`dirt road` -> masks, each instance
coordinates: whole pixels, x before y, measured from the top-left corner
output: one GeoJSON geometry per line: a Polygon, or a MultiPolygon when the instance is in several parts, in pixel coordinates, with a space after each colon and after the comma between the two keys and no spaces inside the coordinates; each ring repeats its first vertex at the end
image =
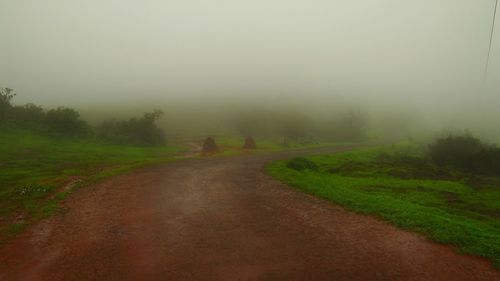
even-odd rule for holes
{"type": "Polygon", "coordinates": [[[500,280],[500,272],[494,270],[485,259],[459,255],[450,247],[430,242],[418,235],[400,230],[372,217],[352,213],[332,204],[301,193],[278,182],[263,173],[263,165],[269,160],[288,157],[292,154],[282,154],[219,158],[193,159],[143,169],[107,180],[99,184],[76,191],[66,203],[68,210],[36,225],[16,239],[0,248],[0,280],[200,280],[481,280],[500,280]]]}

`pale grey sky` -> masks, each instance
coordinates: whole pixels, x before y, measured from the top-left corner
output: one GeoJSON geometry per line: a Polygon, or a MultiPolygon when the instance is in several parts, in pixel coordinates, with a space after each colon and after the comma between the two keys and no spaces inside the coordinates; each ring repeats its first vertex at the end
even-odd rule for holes
{"type": "MultiPolygon", "coordinates": [[[[66,105],[104,103],[117,98],[124,102],[207,96],[240,98],[249,97],[292,96],[317,100],[338,98],[374,104],[390,104],[423,105],[430,108],[455,107],[470,107],[479,98],[495,0],[255,0],[251,1],[229,0],[179,0],[161,1],[89,0],[83,1],[61,0],[0,0],[0,85],[17,90],[19,102],[32,102],[49,105],[66,105]]],[[[496,31],[485,104],[500,104],[500,31],[496,31]]]]}

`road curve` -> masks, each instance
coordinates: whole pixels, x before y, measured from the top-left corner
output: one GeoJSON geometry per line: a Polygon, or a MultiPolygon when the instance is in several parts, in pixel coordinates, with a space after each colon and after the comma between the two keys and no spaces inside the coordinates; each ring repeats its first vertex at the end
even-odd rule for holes
{"type": "Polygon", "coordinates": [[[500,274],[485,259],[457,254],[451,247],[430,242],[418,235],[398,229],[373,217],[353,213],[333,204],[299,192],[272,179],[263,173],[263,165],[268,161],[307,152],[295,152],[223,158],[190,159],[142,169],[106,180],[93,186],[78,190],[66,202],[67,211],[39,223],[12,241],[0,247],[0,280],[191,280],[411,280],[500,280],[500,274]]]}

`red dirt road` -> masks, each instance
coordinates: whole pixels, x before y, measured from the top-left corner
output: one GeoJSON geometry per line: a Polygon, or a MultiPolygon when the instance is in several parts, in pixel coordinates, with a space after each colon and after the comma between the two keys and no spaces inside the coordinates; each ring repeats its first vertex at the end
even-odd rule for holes
{"type": "Polygon", "coordinates": [[[430,242],[418,235],[398,229],[372,217],[351,213],[338,206],[301,193],[274,180],[263,173],[263,164],[270,160],[290,156],[285,154],[187,160],[141,169],[77,191],[67,201],[67,212],[53,217],[34,226],[24,234],[0,248],[0,280],[81,280],[306,280],[500,280],[500,272],[493,269],[488,261],[475,257],[459,255],[450,247],[430,242]]]}

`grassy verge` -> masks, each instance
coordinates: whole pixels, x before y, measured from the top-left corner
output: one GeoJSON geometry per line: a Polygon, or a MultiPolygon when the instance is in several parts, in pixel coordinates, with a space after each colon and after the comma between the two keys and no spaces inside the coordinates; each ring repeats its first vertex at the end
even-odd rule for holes
{"type": "Polygon", "coordinates": [[[402,161],[392,161],[390,155],[396,153],[392,150],[379,148],[354,151],[337,154],[307,157],[306,162],[311,165],[304,169],[289,168],[289,161],[281,161],[270,164],[266,169],[271,175],[303,191],[335,202],[357,212],[376,215],[399,227],[421,233],[435,241],[455,245],[461,252],[479,255],[491,259],[496,267],[500,265],[500,179],[474,176],[437,168],[414,156],[402,161]]]}
{"type": "Polygon", "coordinates": [[[173,160],[175,154],[180,150],[178,146],[150,147],[139,147],[107,144],[92,140],[66,139],[57,139],[25,132],[1,132],[0,137],[0,237],[8,237],[21,231],[26,225],[39,219],[50,215],[58,209],[58,202],[64,198],[74,188],[91,183],[103,178],[118,174],[143,165],[173,160]]]}

